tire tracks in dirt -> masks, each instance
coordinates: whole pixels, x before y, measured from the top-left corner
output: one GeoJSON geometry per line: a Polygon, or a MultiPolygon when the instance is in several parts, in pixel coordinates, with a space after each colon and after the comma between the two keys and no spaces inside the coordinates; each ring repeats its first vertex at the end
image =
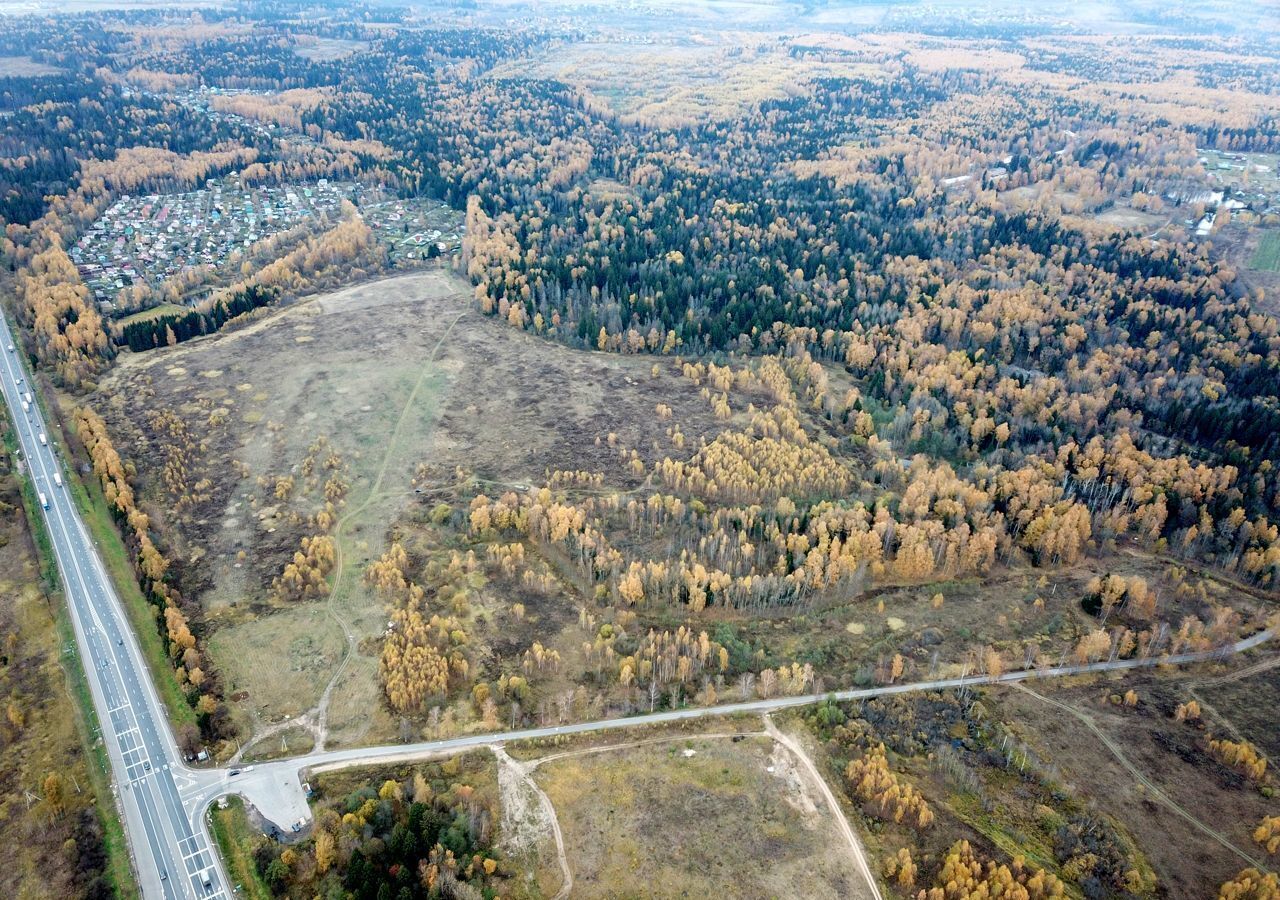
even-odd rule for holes
{"type": "Polygon", "coordinates": [[[844,838],[855,866],[865,879],[870,896],[877,900],[883,900],[876,877],[870,867],[861,843],[833,792],[807,753],[797,740],[778,729],[770,715],[766,714],[763,718],[767,733],[779,744],[786,748],[795,757],[824,798],[836,821],[838,829],[844,838]]]}
{"type": "Polygon", "coordinates": [[[433,348],[402,407],[394,429],[386,442],[382,461],[366,496],[360,505],[349,510],[338,520],[333,531],[335,561],[330,592],[326,600],[326,614],[341,628],[344,638],[344,654],[337,668],[327,682],[316,705],[305,713],[271,725],[251,735],[230,760],[229,765],[238,763],[248,748],[290,728],[301,728],[312,734],[315,752],[325,751],[328,737],[328,711],[333,691],[348,667],[356,649],[356,637],[348,624],[334,609],[336,597],[346,570],[341,538],[346,525],[357,516],[362,514],[376,501],[390,495],[381,495],[381,487],[399,436],[421,389],[432,372],[441,350],[456,325],[466,313],[464,308],[450,323],[433,348]]]}
{"type": "Polygon", "coordinates": [[[1092,732],[1128,773],[1156,799],[1199,831],[1233,853],[1248,864],[1262,872],[1269,872],[1268,866],[1239,848],[1220,832],[1207,825],[1171,798],[1132,763],[1117,744],[1098,726],[1088,714],[1070,705],[1039,693],[1022,683],[1014,683],[1015,688],[1045,703],[1064,711],[1079,721],[1092,732]]]}

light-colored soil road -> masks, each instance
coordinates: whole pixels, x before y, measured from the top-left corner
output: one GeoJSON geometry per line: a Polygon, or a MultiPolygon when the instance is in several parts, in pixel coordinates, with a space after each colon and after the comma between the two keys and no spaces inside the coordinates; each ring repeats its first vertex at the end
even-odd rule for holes
{"type": "Polygon", "coordinates": [[[779,730],[768,714],[763,717],[768,734],[794,756],[807,774],[811,783],[823,796],[848,846],[851,858],[867,884],[865,896],[883,900],[876,878],[868,863],[864,849],[837,799],[811,759],[797,740],[779,730]]]}
{"type": "Polygon", "coordinates": [[[516,775],[537,799],[542,811],[542,817],[551,830],[555,843],[558,862],[562,875],[562,884],[552,900],[565,900],[569,895],[573,886],[573,875],[568,859],[563,835],[555,809],[548,796],[536,783],[529,773],[542,760],[537,760],[527,763],[512,759],[501,744],[496,744],[491,747],[500,769],[505,768],[516,775]]]}
{"type": "Polygon", "coordinates": [[[311,752],[305,755],[258,764],[252,777],[238,776],[233,780],[226,768],[189,770],[190,784],[183,789],[184,802],[202,809],[218,797],[228,793],[257,794],[251,798],[270,822],[286,825],[310,814],[299,776],[307,772],[426,759],[504,742],[616,730],[738,714],[763,715],[779,710],[813,705],[829,698],[839,701],[861,700],[874,697],[993,684],[1017,684],[1023,681],[1095,673],[1115,673],[1158,666],[1220,661],[1265,644],[1274,637],[1274,630],[1269,628],[1227,646],[1209,651],[1007,672],[995,677],[967,676],[807,695],[778,697],[706,707],[694,707],[562,725],[529,728],[516,731],[468,735],[423,743],[311,752]]]}

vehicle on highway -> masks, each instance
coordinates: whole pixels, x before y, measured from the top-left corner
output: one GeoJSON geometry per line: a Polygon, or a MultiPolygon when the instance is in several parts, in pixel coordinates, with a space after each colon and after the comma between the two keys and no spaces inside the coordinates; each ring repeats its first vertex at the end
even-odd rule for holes
{"type": "Polygon", "coordinates": [[[55,472],[53,476],[55,484],[59,487],[63,487],[63,482],[61,474],[59,472],[55,472]]]}
{"type": "Polygon", "coordinates": [[[15,348],[13,344],[9,343],[7,348],[10,353],[14,352],[15,348]]]}
{"type": "Polygon", "coordinates": [[[48,499],[45,493],[41,492],[39,494],[39,498],[41,506],[45,509],[49,509],[49,504],[48,499]]]}
{"type": "Polygon", "coordinates": [[[44,432],[40,432],[38,436],[40,442],[42,446],[48,446],[47,438],[44,432]]]}
{"type": "Polygon", "coordinates": [[[30,392],[26,392],[23,396],[23,399],[28,403],[34,403],[33,396],[30,392]]]}
{"type": "Polygon", "coordinates": [[[21,405],[24,413],[29,415],[30,411],[30,405],[27,401],[23,400],[21,405]]]}

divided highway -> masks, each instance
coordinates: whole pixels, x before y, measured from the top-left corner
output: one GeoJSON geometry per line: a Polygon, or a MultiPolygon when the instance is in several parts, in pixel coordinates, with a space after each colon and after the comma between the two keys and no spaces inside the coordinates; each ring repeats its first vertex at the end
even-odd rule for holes
{"type": "Polygon", "coordinates": [[[113,780],[134,860],[139,887],[144,898],[227,900],[226,879],[205,827],[202,808],[188,814],[180,792],[194,784],[193,772],[185,767],[120,600],[76,508],[25,367],[6,316],[0,315],[0,384],[14,424],[23,468],[35,486],[63,585],[82,660],[113,771],[113,780]]]}

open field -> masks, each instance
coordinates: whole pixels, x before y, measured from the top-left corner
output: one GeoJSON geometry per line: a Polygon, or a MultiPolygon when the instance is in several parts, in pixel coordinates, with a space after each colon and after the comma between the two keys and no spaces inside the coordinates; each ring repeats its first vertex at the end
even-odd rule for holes
{"type": "Polygon", "coordinates": [[[582,86],[597,101],[629,121],[678,122],[724,119],[766,100],[783,98],[798,83],[810,77],[849,77],[875,75],[875,67],[851,62],[813,62],[793,58],[780,44],[749,33],[718,31],[704,35],[694,35],[685,40],[644,42],[586,42],[554,47],[547,55],[534,61],[532,70],[526,60],[498,70],[498,75],[551,78],[582,86]]]}
{"type": "Polygon", "coordinates": [[[368,42],[364,41],[321,37],[314,37],[304,45],[298,46],[295,51],[299,56],[315,61],[329,61],[342,58],[351,54],[360,52],[368,48],[368,42]]]}
{"type": "Polygon", "coordinates": [[[1270,272],[1280,272],[1280,231],[1271,230],[1264,233],[1260,238],[1256,249],[1253,254],[1251,262],[1252,268],[1270,272]]]}
{"type": "Polygon", "coordinates": [[[125,316],[118,320],[118,324],[123,327],[138,322],[147,321],[169,315],[181,315],[187,312],[188,308],[170,303],[162,303],[156,306],[125,316]]]}
{"type": "MultiPolygon", "coordinates": [[[[309,708],[340,662],[333,649],[344,625],[358,651],[333,690],[333,729],[350,740],[386,736],[396,725],[382,710],[376,679],[377,642],[387,623],[383,603],[372,596],[360,578],[368,562],[382,553],[393,522],[418,521],[422,540],[431,540],[430,504],[450,498],[458,466],[493,490],[539,483],[549,469],[582,468],[634,479],[614,448],[596,440],[614,432],[625,445],[650,448],[653,396],[678,409],[690,441],[716,427],[693,386],[665,369],[655,378],[649,360],[583,354],[512,331],[474,312],[465,286],[448,270],[435,270],[344,290],[294,307],[233,333],[121,359],[97,404],[139,467],[144,497],[176,548],[183,580],[200,598],[215,634],[211,644],[230,696],[248,693],[232,708],[268,723],[309,708]],[[308,455],[317,457],[316,471],[335,474],[349,486],[332,527],[341,562],[333,576],[333,600],[286,607],[272,597],[271,582],[312,528],[309,520],[324,503],[323,483],[300,472],[308,455]],[[177,491],[163,477],[174,419],[186,424],[185,485],[177,491]],[[287,501],[279,502],[272,486],[284,476],[298,483],[287,501]],[[325,443],[321,454],[308,452],[319,438],[325,443]]],[[[553,614],[557,622],[577,615],[568,602],[553,614]]]]}
{"type": "Polygon", "coordinates": [[[737,897],[860,897],[863,883],[846,859],[828,809],[799,775],[791,757],[768,737],[695,737],[549,761],[536,768],[534,777],[553,803],[563,831],[574,880],[573,898],[711,896],[721,891],[737,897]]]}
{"type": "MultiPolygon", "coordinates": [[[[468,528],[469,498],[527,495],[558,469],[588,473],[588,481],[563,484],[573,503],[651,494],[651,467],[665,456],[680,458],[773,402],[759,387],[733,387],[722,415],[674,360],[588,353],[546,342],[478,314],[461,279],[443,267],[347,289],[287,308],[227,333],[120,359],[95,400],[124,454],[138,467],[142,499],[173,553],[183,589],[202,603],[211,652],[243,738],[301,726],[322,746],[437,736],[439,728],[478,727],[479,704],[442,696],[434,705],[450,714],[439,727],[424,722],[428,708],[401,717],[388,707],[378,674],[389,611],[363,574],[394,542],[416,573],[464,567],[454,583],[433,585],[433,612],[454,615],[465,630],[470,670],[486,680],[531,673],[523,657],[535,644],[556,654],[557,664],[537,670],[538,693],[525,701],[530,715],[589,716],[638,702],[631,690],[593,699],[601,667],[581,649],[605,627],[633,630],[625,653],[646,630],[705,629],[739,670],[809,664],[821,689],[872,683],[898,658],[904,678],[960,671],[987,645],[1021,661],[1060,653],[1098,626],[1080,604],[1091,579],[1107,575],[1142,578],[1160,598],[1162,616],[1211,618],[1223,606],[1254,616],[1258,599],[1227,580],[1122,548],[1063,567],[994,566],[985,576],[919,581],[883,574],[871,590],[854,578],[799,605],[745,612],[710,606],[695,618],[686,608],[647,603],[617,613],[592,611],[601,598],[569,555],[557,547],[522,542],[516,562],[511,544],[468,528]],[[335,557],[321,588],[299,597],[284,597],[274,582],[305,540],[318,535],[332,539],[335,557]]],[[[642,558],[678,557],[684,536],[634,530],[620,510],[601,521],[622,551],[642,558]]],[[[735,698],[741,686],[721,679],[716,693],[735,698]]],[[[682,700],[665,690],[651,700],[665,706],[682,700]]],[[[827,371],[836,387],[848,377],[834,366],[827,371]]],[[[829,444],[816,416],[809,427],[829,444]]],[[[254,753],[275,753],[271,739],[254,753]]]]}
{"type": "Polygon", "coordinates": [[[1114,226],[1121,229],[1149,232],[1167,223],[1169,217],[1135,209],[1129,206],[1116,205],[1095,216],[1094,221],[1114,226]]]}
{"type": "MultiPolygon", "coordinates": [[[[1205,748],[1205,726],[1174,721],[1175,706],[1188,698],[1176,680],[1145,673],[1114,686],[1103,680],[1088,680],[1076,686],[1031,685],[1038,693],[1074,708],[1112,742],[1122,757],[1164,796],[1156,796],[1084,722],[1053,705],[1016,690],[1002,690],[987,703],[993,714],[1011,723],[1015,734],[1053,762],[1066,786],[1084,802],[1116,820],[1132,834],[1153,868],[1161,888],[1171,897],[1198,898],[1215,895],[1218,886],[1251,863],[1240,853],[1259,861],[1264,855],[1250,835],[1263,816],[1274,813],[1274,804],[1244,778],[1212,759],[1205,748]],[[1132,687],[1140,700],[1135,708],[1115,704],[1112,696],[1132,687]],[[1188,821],[1189,817],[1220,837],[1230,848],[1188,821]]],[[[1214,736],[1226,736],[1209,726],[1214,736]]]]}
{"type": "Polygon", "coordinates": [[[1276,726],[1276,710],[1280,708],[1280,665],[1237,680],[1208,679],[1195,687],[1197,696],[1204,698],[1212,707],[1212,712],[1205,715],[1215,726],[1215,730],[1232,730],[1258,747],[1271,761],[1273,765],[1280,764],[1280,730],[1276,726]]]}
{"type": "Polygon", "coordinates": [[[933,886],[943,858],[966,840],[979,858],[1008,863],[1017,858],[1064,881],[1069,889],[1089,884],[1106,894],[1200,898],[1216,895],[1218,886],[1263,856],[1250,834],[1272,804],[1262,790],[1209,756],[1204,725],[1175,720],[1175,706],[1187,699],[1186,684],[1213,671],[1190,673],[1145,672],[1120,679],[1089,678],[877,700],[838,707],[823,705],[803,716],[823,743],[828,780],[857,809],[870,855],[886,861],[906,847],[917,868],[914,888],[933,886]],[[895,798],[881,804],[885,781],[868,794],[857,794],[861,776],[846,778],[847,762],[867,759],[877,745],[885,745],[895,797],[919,796],[932,812],[925,827],[914,826],[915,805],[903,820],[895,821],[895,798]]]}
{"type": "Polygon", "coordinates": [[[0,58],[0,77],[17,78],[27,78],[54,75],[62,72],[63,70],[35,60],[26,56],[5,56],[0,58]]]}
{"type": "Polygon", "coordinates": [[[296,716],[311,708],[319,699],[324,682],[340,660],[345,644],[340,626],[307,607],[268,612],[261,617],[249,617],[216,631],[210,641],[210,651],[219,661],[239,704],[273,715],[296,716]]]}

